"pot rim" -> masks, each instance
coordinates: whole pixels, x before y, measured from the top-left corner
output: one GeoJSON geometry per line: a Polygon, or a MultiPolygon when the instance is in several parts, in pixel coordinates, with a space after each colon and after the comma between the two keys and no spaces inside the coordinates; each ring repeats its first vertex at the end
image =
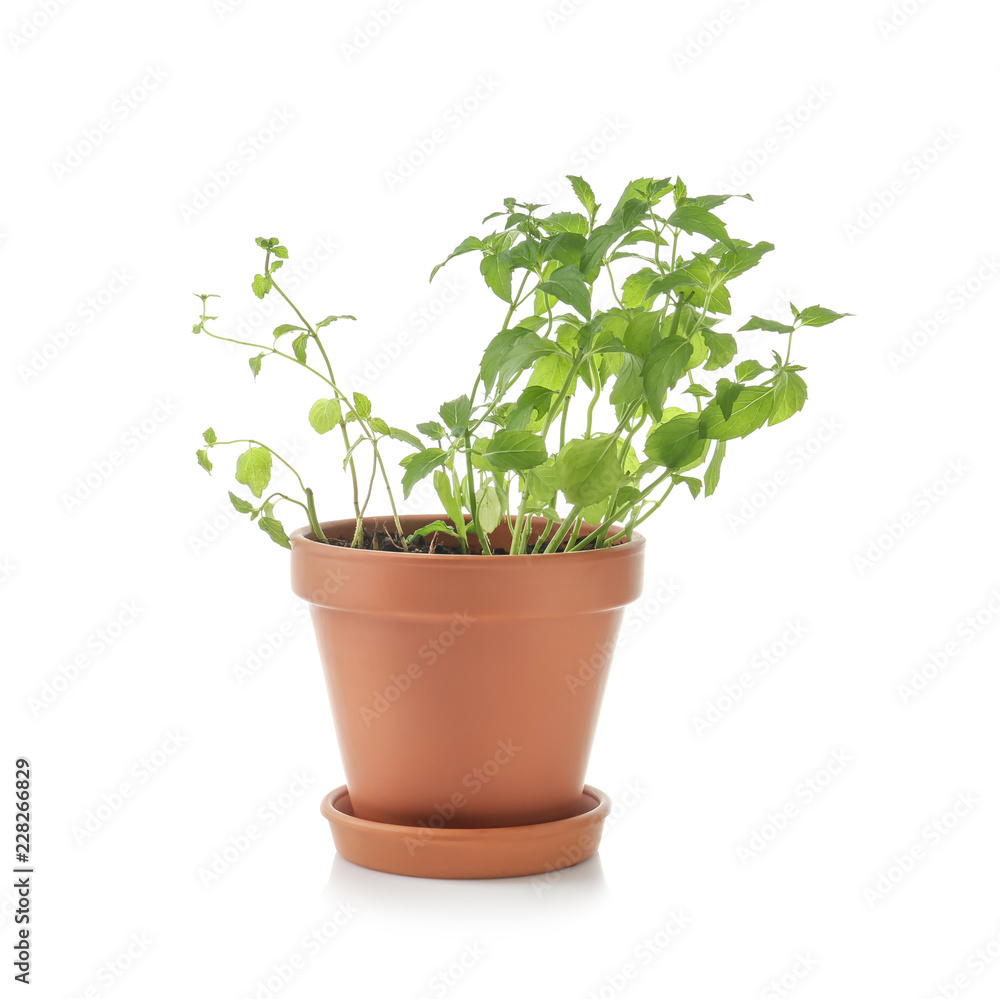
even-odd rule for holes
{"type": "MultiPolygon", "coordinates": [[[[462,566],[497,564],[492,557],[473,556],[443,557],[435,554],[362,549],[330,545],[319,542],[314,538],[310,527],[306,525],[291,532],[289,536],[292,545],[303,544],[327,551],[333,557],[353,559],[375,556],[413,566],[424,564],[437,566],[453,561],[462,566]]],[[[610,548],[573,552],[551,553],[562,558],[571,557],[579,561],[585,560],[594,561],[634,553],[644,549],[646,538],[638,532],[633,532],[631,539],[623,541],[610,548]]],[[[519,564],[536,563],[543,555],[539,553],[497,556],[501,564],[519,564]]],[[[446,519],[447,514],[412,514],[400,516],[401,521],[422,521],[427,524],[438,519],[446,519]]],[[[339,520],[323,521],[319,524],[324,530],[338,528],[345,525],[351,528],[356,522],[353,517],[339,520]]],[[[391,516],[367,516],[362,519],[366,522],[391,522],[391,516]]]]}

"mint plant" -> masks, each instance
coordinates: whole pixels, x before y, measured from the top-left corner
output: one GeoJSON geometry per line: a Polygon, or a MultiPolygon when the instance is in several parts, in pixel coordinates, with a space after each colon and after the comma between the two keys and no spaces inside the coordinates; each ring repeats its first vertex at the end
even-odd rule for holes
{"type": "MultiPolygon", "coordinates": [[[[585,179],[568,177],[583,210],[538,214],[545,206],[506,199],[490,234],[465,238],[431,274],[462,254],[479,253],[481,277],[506,309],[499,329],[486,344],[471,391],[440,406],[436,419],[416,424],[418,436],[372,416],[371,401],[357,392],[348,398],[338,387],[319,331],[345,315],[310,324],[273,279],[288,251],[274,239],[258,239],[266,260],[252,287],[258,297],[276,291],[298,320],[275,328],[272,347],[236,341],[262,351],[249,360],[255,377],[265,358],[276,354],[302,366],[325,382],[328,397],[316,400],[308,419],[319,434],[339,429],[354,488],[356,525],[352,546],[366,543],[362,523],[377,472],[388,489],[396,534],[389,539],[400,551],[419,546],[418,538],[448,536],[461,553],[493,554],[492,534],[503,521],[510,530],[509,554],[547,553],[607,547],[627,538],[681,486],[695,498],[715,492],[728,443],[788,419],[802,408],[808,395],[802,367],[790,361],[794,333],[804,327],[823,327],[848,315],[819,306],[791,310],[789,324],[752,316],[734,333],[719,328],[731,315],[730,282],[756,265],[774,245],[734,239],[715,211],[730,195],[689,196],[681,178],[631,181],[609,214],[599,222],[600,206],[585,179]],[[388,438],[414,448],[401,460],[403,497],[429,475],[446,515],[404,538],[380,447],[388,438]],[[768,365],[755,358],[739,359],[739,332],[758,329],[787,339],[768,365]],[[354,461],[361,447],[367,448],[372,466],[365,491],[354,461]],[[277,348],[283,335],[295,333],[290,354],[277,348]],[[547,522],[540,536],[530,526],[539,515],[547,522]],[[322,362],[313,368],[308,350],[318,353],[322,362]]],[[[262,500],[276,452],[258,441],[218,441],[210,429],[197,459],[211,471],[207,449],[226,444],[248,445],[237,461],[236,478],[262,500]]],[[[281,545],[289,542],[273,511],[277,501],[297,503],[305,509],[314,537],[324,541],[312,491],[299,479],[304,501],[275,492],[256,505],[231,493],[232,502],[281,545]]],[[[208,296],[202,295],[202,316],[193,331],[224,339],[206,329],[208,296]]]]}

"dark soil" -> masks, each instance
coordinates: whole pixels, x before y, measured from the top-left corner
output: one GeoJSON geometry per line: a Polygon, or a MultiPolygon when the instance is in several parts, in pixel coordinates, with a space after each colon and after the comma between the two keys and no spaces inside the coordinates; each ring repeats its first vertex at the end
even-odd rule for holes
{"type": "MultiPolygon", "coordinates": [[[[388,551],[398,553],[408,553],[446,555],[463,555],[455,539],[448,535],[441,533],[415,537],[405,550],[398,536],[382,528],[374,532],[366,528],[363,547],[366,550],[388,551]]],[[[527,547],[527,554],[539,554],[548,542],[542,542],[527,547]]],[[[350,539],[331,539],[326,543],[340,547],[350,547],[350,539]]],[[[510,553],[503,548],[493,548],[494,555],[506,555],[510,553]]],[[[559,546],[558,552],[565,552],[565,543],[559,546]]],[[[467,554],[481,555],[477,550],[467,554]]]]}

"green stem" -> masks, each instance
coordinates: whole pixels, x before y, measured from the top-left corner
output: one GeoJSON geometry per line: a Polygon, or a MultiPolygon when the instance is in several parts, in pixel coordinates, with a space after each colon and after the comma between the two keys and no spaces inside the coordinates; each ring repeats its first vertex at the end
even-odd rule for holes
{"type": "Polygon", "coordinates": [[[581,504],[576,504],[572,508],[569,514],[562,522],[545,549],[544,554],[554,553],[571,528],[573,523],[579,516],[582,506],[581,504]]]}

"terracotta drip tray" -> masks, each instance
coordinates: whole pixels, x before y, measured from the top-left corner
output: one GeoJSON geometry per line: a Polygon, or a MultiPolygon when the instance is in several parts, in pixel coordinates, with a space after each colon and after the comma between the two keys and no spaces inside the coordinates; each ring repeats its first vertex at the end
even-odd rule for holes
{"type": "Polygon", "coordinates": [[[484,879],[534,875],[573,866],[593,856],[598,849],[604,821],[611,809],[611,799],[600,790],[586,784],[577,809],[572,815],[548,823],[490,828],[436,828],[379,823],[358,818],[353,813],[346,784],[329,793],[322,801],[321,812],[330,823],[335,846],[342,857],[360,866],[387,873],[419,877],[453,879],[484,879]]]}

